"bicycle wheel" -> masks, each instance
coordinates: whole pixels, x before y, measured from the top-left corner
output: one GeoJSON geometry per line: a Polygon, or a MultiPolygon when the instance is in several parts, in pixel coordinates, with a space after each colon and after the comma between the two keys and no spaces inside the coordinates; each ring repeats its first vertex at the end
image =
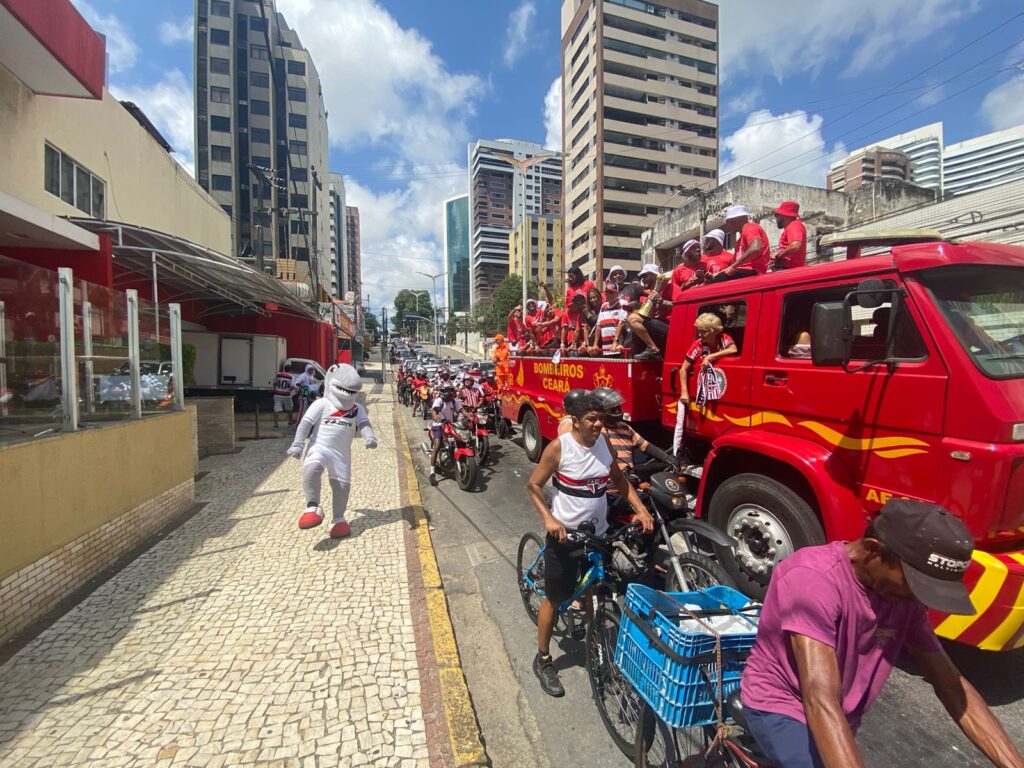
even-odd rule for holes
{"type": "Polygon", "coordinates": [[[517,574],[519,590],[525,608],[533,624],[537,623],[539,610],[544,594],[544,542],[539,535],[531,532],[525,534],[520,541],[517,556],[517,574]]]}
{"type": "Polygon", "coordinates": [[[633,757],[635,768],[678,768],[681,764],[695,768],[710,768],[732,764],[724,762],[722,753],[717,750],[705,758],[704,754],[714,735],[714,729],[704,726],[673,728],[663,722],[649,705],[642,701],[637,723],[633,757]]]}
{"type": "Polygon", "coordinates": [[[643,702],[636,691],[614,663],[614,656],[620,623],[618,606],[613,601],[604,601],[599,606],[588,628],[586,638],[586,666],[595,702],[605,726],[617,747],[629,758],[633,759],[640,711],[643,702]]]}
{"type": "Polygon", "coordinates": [[[684,552],[677,557],[683,575],[687,582],[686,586],[678,584],[675,570],[670,561],[666,565],[665,589],[672,592],[687,591],[692,591],[720,585],[735,588],[735,583],[722,566],[708,556],[693,552],[684,552]]]}

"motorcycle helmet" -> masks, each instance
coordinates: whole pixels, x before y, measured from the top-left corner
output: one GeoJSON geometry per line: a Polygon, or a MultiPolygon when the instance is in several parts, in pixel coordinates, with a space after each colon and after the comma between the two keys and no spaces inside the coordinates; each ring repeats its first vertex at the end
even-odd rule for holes
{"type": "Polygon", "coordinates": [[[415,369],[415,375],[419,377],[423,377],[426,375],[426,371],[424,367],[420,366],[415,369]]]}
{"type": "Polygon", "coordinates": [[[610,417],[614,421],[621,419],[623,414],[622,407],[625,401],[621,393],[609,387],[599,387],[591,393],[598,399],[606,415],[610,417]]]}
{"type": "Polygon", "coordinates": [[[581,388],[577,388],[569,391],[563,398],[563,409],[567,412],[572,404],[578,400],[581,397],[590,393],[588,390],[581,388]]]}
{"type": "Polygon", "coordinates": [[[441,398],[446,401],[452,401],[454,398],[454,389],[449,385],[444,385],[440,387],[439,393],[441,398]]]}

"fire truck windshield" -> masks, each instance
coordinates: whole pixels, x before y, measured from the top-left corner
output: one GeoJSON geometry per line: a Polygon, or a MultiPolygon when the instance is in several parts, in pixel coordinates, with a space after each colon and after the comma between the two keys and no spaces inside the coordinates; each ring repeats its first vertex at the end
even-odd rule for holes
{"type": "Polygon", "coordinates": [[[921,274],[922,283],[928,288],[956,336],[975,364],[987,377],[998,379],[1024,377],[1024,268],[987,265],[956,265],[927,270],[921,274]]]}

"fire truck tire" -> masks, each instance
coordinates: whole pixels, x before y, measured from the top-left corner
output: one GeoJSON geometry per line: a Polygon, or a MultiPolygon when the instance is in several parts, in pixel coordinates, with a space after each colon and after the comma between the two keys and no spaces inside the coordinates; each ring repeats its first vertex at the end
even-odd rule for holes
{"type": "Polygon", "coordinates": [[[802,497],[778,481],[761,474],[745,473],[726,480],[715,492],[710,502],[709,521],[738,541],[736,548],[715,546],[717,557],[742,592],[755,599],[763,599],[775,564],[801,547],[822,544],[827,540],[820,522],[812,509],[802,497]]]}
{"type": "Polygon", "coordinates": [[[538,417],[534,411],[528,410],[524,415],[522,423],[522,436],[524,449],[529,460],[534,463],[538,463],[543,451],[543,438],[541,434],[538,417]]]}

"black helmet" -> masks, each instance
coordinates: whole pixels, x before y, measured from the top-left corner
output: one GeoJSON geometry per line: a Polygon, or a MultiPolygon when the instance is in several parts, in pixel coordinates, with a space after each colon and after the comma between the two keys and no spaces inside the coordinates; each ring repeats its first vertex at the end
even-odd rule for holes
{"type": "Polygon", "coordinates": [[[614,389],[607,387],[599,387],[590,393],[598,399],[602,407],[606,411],[610,411],[621,407],[625,401],[621,393],[614,389]]]}
{"type": "Polygon", "coordinates": [[[591,393],[587,390],[582,388],[577,388],[569,391],[563,398],[563,408],[567,413],[569,410],[571,405],[581,397],[591,393]]]}
{"type": "Polygon", "coordinates": [[[440,387],[440,396],[445,400],[452,400],[454,397],[454,390],[452,386],[446,384],[440,387]]]}
{"type": "Polygon", "coordinates": [[[448,370],[444,369],[440,369],[438,373],[440,380],[446,381],[450,378],[450,374],[448,370]]]}

